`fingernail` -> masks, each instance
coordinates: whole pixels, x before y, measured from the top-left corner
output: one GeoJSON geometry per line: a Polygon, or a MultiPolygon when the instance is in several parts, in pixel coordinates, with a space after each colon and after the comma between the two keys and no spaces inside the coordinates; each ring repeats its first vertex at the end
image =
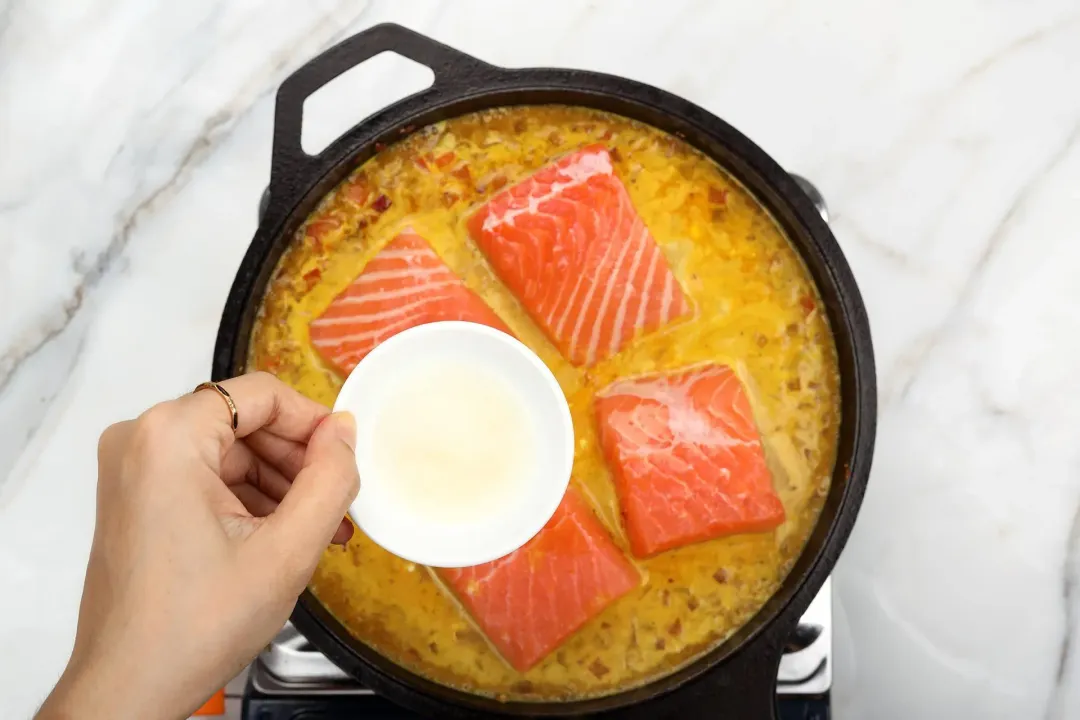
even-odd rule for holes
{"type": "Polygon", "coordinates": [[[354,533],[354,529],[351,523],[347,520],[343,520],[335,534],[335,537],[340,534],[344,534],[344,538],[340,542],[332,541],[333,543],[345,548],[354,533]]]}
{"type": "Polygon", "coordinates": [[[334,427],[337,437],[355,451],[357,429],[355,417],[350,412],[344,411],[340,411],[332,414],[334,421],[334,427]]]}

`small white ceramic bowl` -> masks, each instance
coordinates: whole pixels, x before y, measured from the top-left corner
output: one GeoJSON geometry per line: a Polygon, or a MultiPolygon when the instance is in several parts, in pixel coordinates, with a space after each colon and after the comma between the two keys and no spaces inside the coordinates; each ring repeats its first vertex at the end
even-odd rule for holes
{"type": "Polygon", "coordinates": [[[541,530],[554,513],[566,492],[572,468],[574,449],[573,424],[565,396],[553,374],[529,348],[507,334],[484,325],[457,321],[432,323],[408,329],[388,339],[367,355],[349,375],[335,403],[334,411],[350,411],[357,420],[357,461],[361,488],[348,513],[359,528],[381,547],[404,559],[435,567],[466,567],[494,560],[517,550],[541,530]],[[376,410],[387,400],[392,385],[421,361],[431,362],[429,358],[473,364],[502,379],[522,396],[533,431],[536,466],[518,499],[496,516],[485,516],[466,522],[422,520],[402,504],[399,494],[386,490],[395,478],[381,476],[374,458],[376,410]]]}

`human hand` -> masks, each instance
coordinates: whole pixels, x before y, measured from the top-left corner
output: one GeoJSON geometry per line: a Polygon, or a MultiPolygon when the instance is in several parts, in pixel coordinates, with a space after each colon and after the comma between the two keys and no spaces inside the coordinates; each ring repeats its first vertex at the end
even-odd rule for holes
{"type": "Polygon", "coordinates": [[[97,517],[73,652],[62,678],[40,712],[38,718],[185,718],[252,659],[285,623],[330,540],[345,544],[353,528],[343,516],[360,487],[354,458],[355,422],[349,414],[334,414],[265,373],[253,373],[220,383],[234,399],[240,422],[234,434],[227,405],[215,390],[204,390],[153,407],[136,420],[113,425],[103,433],[99,446],[97,517]]]}

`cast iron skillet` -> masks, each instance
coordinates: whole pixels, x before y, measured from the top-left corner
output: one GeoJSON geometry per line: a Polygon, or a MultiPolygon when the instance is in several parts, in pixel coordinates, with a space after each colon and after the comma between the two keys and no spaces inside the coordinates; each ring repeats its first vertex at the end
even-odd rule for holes
{"type": "Polygon", "coordinates": [[[792,178],[756,145],[720,119],[674,95],[634,81],[593,72],[553,69],[511,70],[492,66],[397,25],[378,25],[345,40],[304,65],[283,82],[277,94],[270,183],[263,217],[237,274],[223,312],[213,359],[213,379],[221,380],[244,372],[247,348],[255,314],[272,270],[295,232],[318,201],[356,167],[383,146],[431,123],[489,107],[553,103],[592,107],[642,121],[684,139],[732,173],[771,211],[804,259],[820,291],[837,344],[841,376],[842,414],[837,463],[821,517],[803,552],[780,589],[748,624],[715,650],[678,671],[640,687],[597,699],[563,703],[502,703],[435,684],[392,663],[357,640],[307,590],[300,599],[291,621],[323,653],[370,688],[420,713],[447,718],[518,716],[718,717],[774,718],[777,671],[784,643],[834,565],[855,521],[870,469],[876,426],[876,386],[874,360],[867,316],[853,276],[829,228],[792,178]],[[432,69],[434,85],[365,119],[315,157],[305,154],[300,143],[304,99],[335,77],[383,51],[393,51],[432,69]]]}

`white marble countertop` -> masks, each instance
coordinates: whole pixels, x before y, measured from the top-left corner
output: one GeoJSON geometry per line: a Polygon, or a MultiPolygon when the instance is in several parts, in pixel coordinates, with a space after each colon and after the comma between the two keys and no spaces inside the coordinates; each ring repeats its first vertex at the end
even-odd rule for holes
{"type": "MultiPolygon", "coordinates": [[[[872,319],[882,393],[878,445],[871,485],[855,532],[837,571],[835,713],[837,718],[1074,718],[1080,716],[1080,374],[1080,12],[1076,0],[914,0],[902,3],[830,2],[487,2],[219,0],[7,0],[0,5],[0,554],[0,716],[27,717],[54,681],[70,648],[93,518],[96,437],[105,425],[205,380],[222,302],[255,226],[255,206],[268,175],[273,91],[287,73],[330,43],[379,21],[398,21],[496,64],[580,67],[626,75],[675,92],[728,119],[789,169],[812,178],[830,200],[836,232],[862,287],[872,319]]],[[[389,100],[406,74],[391,70],[373,76],[356,98],[311,121],[325,135],[389,100]]]]}

